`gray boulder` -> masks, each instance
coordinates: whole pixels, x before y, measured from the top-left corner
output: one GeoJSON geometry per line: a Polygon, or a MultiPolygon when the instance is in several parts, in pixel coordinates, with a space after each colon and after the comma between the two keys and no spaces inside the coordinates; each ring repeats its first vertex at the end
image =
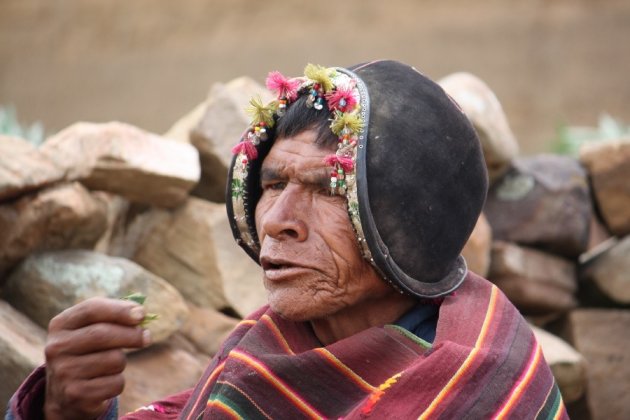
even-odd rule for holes
{"type": "Polygon", "coordinates": [[[531,157],[516,158],[511,170],[490,188],[484,211],[492,228],[495,239],[507,241],[538,248],[563,256],[574,258],[586,250],[588,245],[592,208],[586,172],[576,160],[568,157],[551,155],[539,155],[531,157]]]}
{"type": "Polygon", "coordinates": [[[577,306],[577,300],[575,296],[577,289],[577,282],[574,264],[562,258],[533,249],[506,242],[497,241],[493,243],[491,264],[488,278],[498,286],[507,296],[525,315],[546,315],[563,313],[577,306]]]}
{"type": "Polygon", "coordinates": [[[98,296],[113,298],[120,298],[136,292],[147,296],[145,304],[147,312],[158,314],[159,318],[148,325],[154,342],[163,341],[180,328],[187,319],[188,309],[181,295],[168,283],[134,263],[121,258],[115,258],[94,252],[81,250],[66,250],[46,253],[35,254],[26,259],[11,275],[3,291],[3,296],[15,307],[27,315],[40,326],[46,328],[51,318],[66,309],[88,298],[98,296]]]}
{"type": "Polygon", "coordinates": [[[55,186],[4,205],[0,205],[0,272],[0,286],[8,270],[32,252],[73,248],[92,248],[106,229],[106,207],[104,203],[93,196],[79,183],[72,183],[55,186]]]}

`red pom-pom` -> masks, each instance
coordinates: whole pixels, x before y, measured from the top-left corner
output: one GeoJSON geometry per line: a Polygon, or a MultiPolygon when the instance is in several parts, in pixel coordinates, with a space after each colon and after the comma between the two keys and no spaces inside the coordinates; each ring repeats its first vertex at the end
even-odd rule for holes
{"type": "Polygon", "coordinates": [[[335,91],[330,93],[326,95],[327,102],[330,110],[337,110],[341,112],[345,112],[349,110],[353,110],[357,103],[357,99],[354,90],[350,87],[338,87],[335,91]]]}
{"type": "Polygon", "coordinates": [[[256,148],[250,141],[245,140],[240,142],[232,148],[232,152],[235,156],[240,153],[244,153],[250,161],[255,160],[258,156],[258,152],[256,148]]]}
{"type": "Polygon", "coordinates": [[[269,72],[266,82],[266,87],[277,94],[278,98],[285,98],[292,102],[297,98],[298,92],[301,82],[297,79],[289,79],[277,71],[269,72]]]}

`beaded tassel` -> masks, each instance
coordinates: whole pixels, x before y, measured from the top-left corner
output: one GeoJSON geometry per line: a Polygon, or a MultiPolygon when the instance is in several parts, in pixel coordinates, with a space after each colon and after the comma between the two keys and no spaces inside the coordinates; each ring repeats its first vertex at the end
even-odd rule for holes
{"type": "Polygon", "coordinates": [[[343,168],[337,163],[330,174],[330,183],[331,195],[335,195],[339,194],[341,195],[345,194],[346,189],[345,172],[343,168]]]}
{"type": "Polygon", "coordinates": [[[309,96],[306,104],[308,108],[313,107],[317,110],[323,110],[323,105],[324,95],[322,87],[319,83],[314,83],[309,93],[309,96]]]}
{"type": "Polygon", "coordinates": [[[279,117],[281,117],[285,115],[287,106],[287,99],[285,98],[280,98],[278,101],[278,107],[276,112],[279,117]]]}

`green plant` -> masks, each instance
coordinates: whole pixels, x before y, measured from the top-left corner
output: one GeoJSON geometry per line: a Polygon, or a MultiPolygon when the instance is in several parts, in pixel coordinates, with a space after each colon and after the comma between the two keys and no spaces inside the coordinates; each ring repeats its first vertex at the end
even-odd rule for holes
{"type": "Polygon", "coordinates": [[[41,122],[36,122],[29,126],[23,125],[20,124],[17,118],[17,114],[13,106],[0,106],[0,134],[5,135],[18,137],[24,139],[37,146],[43,143],[45,135],[43,126],[41,122]]]}
{"type": "Polygon", "coordinates": [[[588,143],[611,139],[617,139],[625,137],[630,137],[630,125],[625,125],[607,114],[602,114],[599,118],[597,127],[575,126],[571,126],[564,124],[559,125],[556,131],[556,137],[553,141],[552,146],[552,150],[556,153],[574,156],[578,155],[581,145],[588,143]]]}

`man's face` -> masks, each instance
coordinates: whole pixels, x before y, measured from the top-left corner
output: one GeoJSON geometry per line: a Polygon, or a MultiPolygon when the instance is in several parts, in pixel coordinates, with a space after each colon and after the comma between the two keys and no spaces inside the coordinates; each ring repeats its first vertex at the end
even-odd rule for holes
{"type": "Polygon", "coordinates": [[[346,201],[343,196],[330,196],[330,168],[323,163],[324,157],[335,152],[315,145],[316,131],[308,130],[293,137],[277,140],[262,165],[261,180],[263,192],[256,209],[256,226],[261,245],[261,264],[264,271],[264,283],[269,295],[269,304],[273,310],[288,319],[299,321],[319,319],[335,314],[348,307],[368,304],[390,294],[392,290],[377,274],[371,265],[361,256],[346,208],[346,201]]]}

